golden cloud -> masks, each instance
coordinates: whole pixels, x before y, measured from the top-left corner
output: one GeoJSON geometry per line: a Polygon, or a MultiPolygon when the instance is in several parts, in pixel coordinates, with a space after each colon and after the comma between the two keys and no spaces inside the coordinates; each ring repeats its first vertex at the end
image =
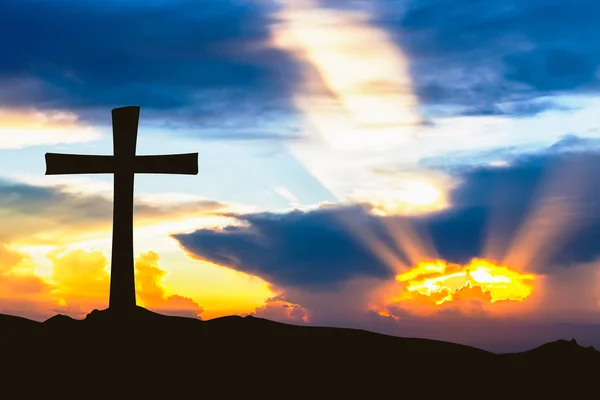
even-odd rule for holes
{"type": "Polygon", "coordinates": [[[175,315],[193,317],[199,317],[203,310],[196,302],[189,298],[177,295],[167,295],[167,290],[164,283],[165,278],[168,274],[167,270],[162,269],[158,266],[159,256],[157,253],[150,251],[137,258],[135,266],[136,270],[136,282],[137,300],[139,304],[155,311],[170,315],[175,315]]]}
{"type": "Polygon", "coordinates": [[[52,294],[54,286],[35,274],[35,266],[31,258],[26,254],[11,248],[4,244],[0,244],[0,313],[17,315],[21,315],[35,319],[43,319],[47,317],[51,314],[51,308],[56,304],[56,300],[52,294]]]}
{"type": "MultiPolygon", "coordinates": [[[[108,259],[99,251],[90,252],[79,250],[68,252],[54,251],[48,254],[53,266],[53,274],[47,278],[35,275],[35,265],[29,256],[6,245],[0,245],[0,313],[18,315],[38,320],[43,320],[57,313],[68,315],[77,318],[82,318],[94,309],[102,309],[108,306],[110,280],[108,259]]],[[[169,272],[158,267],[159,255],[153,251],[141,255],[136,261],[136,287],[138,304],[152,310],[166,314],[199,317],[203,310],[192,299],[174,294],[168,295],[164,280],[169,272]]]]}

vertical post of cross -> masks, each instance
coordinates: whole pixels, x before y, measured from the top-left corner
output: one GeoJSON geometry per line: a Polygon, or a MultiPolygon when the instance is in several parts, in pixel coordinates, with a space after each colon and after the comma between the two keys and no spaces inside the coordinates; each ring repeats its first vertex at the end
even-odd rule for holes
{"type": "Polygon", "coordinates": [[[126,311],[136,306],[133,238],[134,173],[134,157],[135,159],[140,107],[125,107],[112,110],[114,162],[114,196],[111,275],[110,286],[109,305],[110,309],[126,311]]]}

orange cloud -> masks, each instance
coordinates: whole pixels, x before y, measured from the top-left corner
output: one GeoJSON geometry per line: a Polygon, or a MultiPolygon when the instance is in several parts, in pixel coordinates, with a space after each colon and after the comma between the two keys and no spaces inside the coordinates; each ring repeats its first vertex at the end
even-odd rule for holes
{"type": "Polygon", "coordinates": [[[268,298],[263,306],[256,309],[251,315],[258,317],[272,320],[287,323],[304,323],[309,322],[307,310],[297,304],[291,303],[285,300],[284,296],[275,296],[277,297],[268,298]]]}
{"type": "Polygon", "coordinates": [[[107,306],[109,294],[109,275],[107,269],[109,262],[102,252],[97,251],[91,252],[77,250],[61,255],[59,250],[47,255],[53,264],[53,273],[51,279],[56,286],[59,304],[62,308],[62,313],[78,318],[82,318],[93,309],[101,309],[107,306]]]}
{"type": "MultiPolygon", "coordinates": [[[[46,279],[35,274],[35,264],[30,256],[5,245],[0,245],[0,313],[18,315],[37,320],[44,320],[58,313],[81,318],[94,309],[102,309],[108,306],[110,282],[109,261],[100,251],[89,252],[80,250],[68,252],[54,251],[47,255],[53,265],[53,274],[46,279]]],[[[138,304],[163,314],[199,317],[203,310],[199,305],[189,298],[177,295],[168,295],[163,280],[169,272],[158,267],[159,255],[153,252],[148,252],[140,256],[136,261],[136,287],[138,304]]]]}
{"type": "Polygon", "coordinates": [[[43,319],[49,316],[52,312],[52,308],[56,301],[52,294],[54,287],[43,279],[35,274],[35,266],[31,258],[26,254],[13,249],[5,244],[0,244],[0,313],[16,315],[20,315],[34,319],[43,319]]]}
{"type": "Polygon", "coordinates": [[[158,267],[159,256],[157,253],[150,251],[137,258],[135,266],[136,270],[136,291],[138,304],[152,310],[165,314],[199,318],[203,310],[196,302],[189,298],[177,295],[166,295],[167,291],[164,284],[164,280],[169,272],[158,267]]]}

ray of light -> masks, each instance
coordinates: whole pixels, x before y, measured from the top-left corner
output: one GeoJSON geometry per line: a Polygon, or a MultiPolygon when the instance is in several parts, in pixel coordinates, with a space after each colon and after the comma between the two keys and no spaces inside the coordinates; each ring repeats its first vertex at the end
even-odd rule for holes
{"type": "Polygon", "coordinates": [[[350,214],[344,213],[340,213],[336,214],[336,219],[344,228],[344,230],[354,236],[360,245],[362,246],[381,262],[391,270],[396,271],[406,266],[397,248],[394,247],[392,243],[387,242],[374,230],[370,220],[371,216],[369,216],[366,209],[364,214],[360,217],[354,213],[350,214]]]}
{"type": "Polygon", "coordinates": [[[585,161],[570,161],[560,163],[552,170],[541,184],[529,215],[524,221],[508,247],[503,263],[526,270],[535,270],[543,265],[570,237],[574,232],[586,223],[586,207],[578,201],[590,186],[594,172],[585,161]]]}
{"type": "Polygon", "coordinates": [[[305,66],[294,96],[295,105],[307,121],[307,138],[290,145],[290,151],[302,162],[306,169],[339,199],[380,200],[380,205],[398,207],[397,202],[410,203],[436,202],[437,198],[430,186],[415,191],[422,194],[416,198],[406,195],[411,189],[393,187],[400,185],[398,179],[391,185],[386,185],[386,193],[374,192],[369,182],[384,179],[373,172],[374,167],[384,160],[383,153],[389,154],[414,141],[416,132],[422,121],[417,109],[418,103],[413,88],[407,59],[385,32],[371,24],[368,13],[363,11],[339,10],[319,8],[316,1],[279,0],[281,7],[275,16],[278,22],[273,25],[271,44],[290,53],[305,66]]]}
{"type": "Polygon", "coordinates": [[[397,249],[401,251],[407,258],[410,265],[416,265],[424,260],[439,259],[439,255],[429,235],[424,232],[417,231],[410,220],[405,218],[400,219],[382,218],[385,229],[392,239],[397,249]]]}

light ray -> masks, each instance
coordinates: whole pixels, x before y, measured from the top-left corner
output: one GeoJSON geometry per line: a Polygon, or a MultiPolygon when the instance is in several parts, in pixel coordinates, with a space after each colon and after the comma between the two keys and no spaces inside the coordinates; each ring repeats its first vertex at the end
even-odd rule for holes
{"type": "Polygon", "coordinates": [[[594,171],[591,170],[591,166],[584,161],[569,160],[568,162],[562,162],[555,166],[541,184],[537,196],[530,213],[513,239],[504,258],[504,263],[529,271],[538,269],[549,259],[553,256],[555,251],[569,239],[574,232],[586,223],[586,207],[579,200],[591,184],[594,171]]]}

